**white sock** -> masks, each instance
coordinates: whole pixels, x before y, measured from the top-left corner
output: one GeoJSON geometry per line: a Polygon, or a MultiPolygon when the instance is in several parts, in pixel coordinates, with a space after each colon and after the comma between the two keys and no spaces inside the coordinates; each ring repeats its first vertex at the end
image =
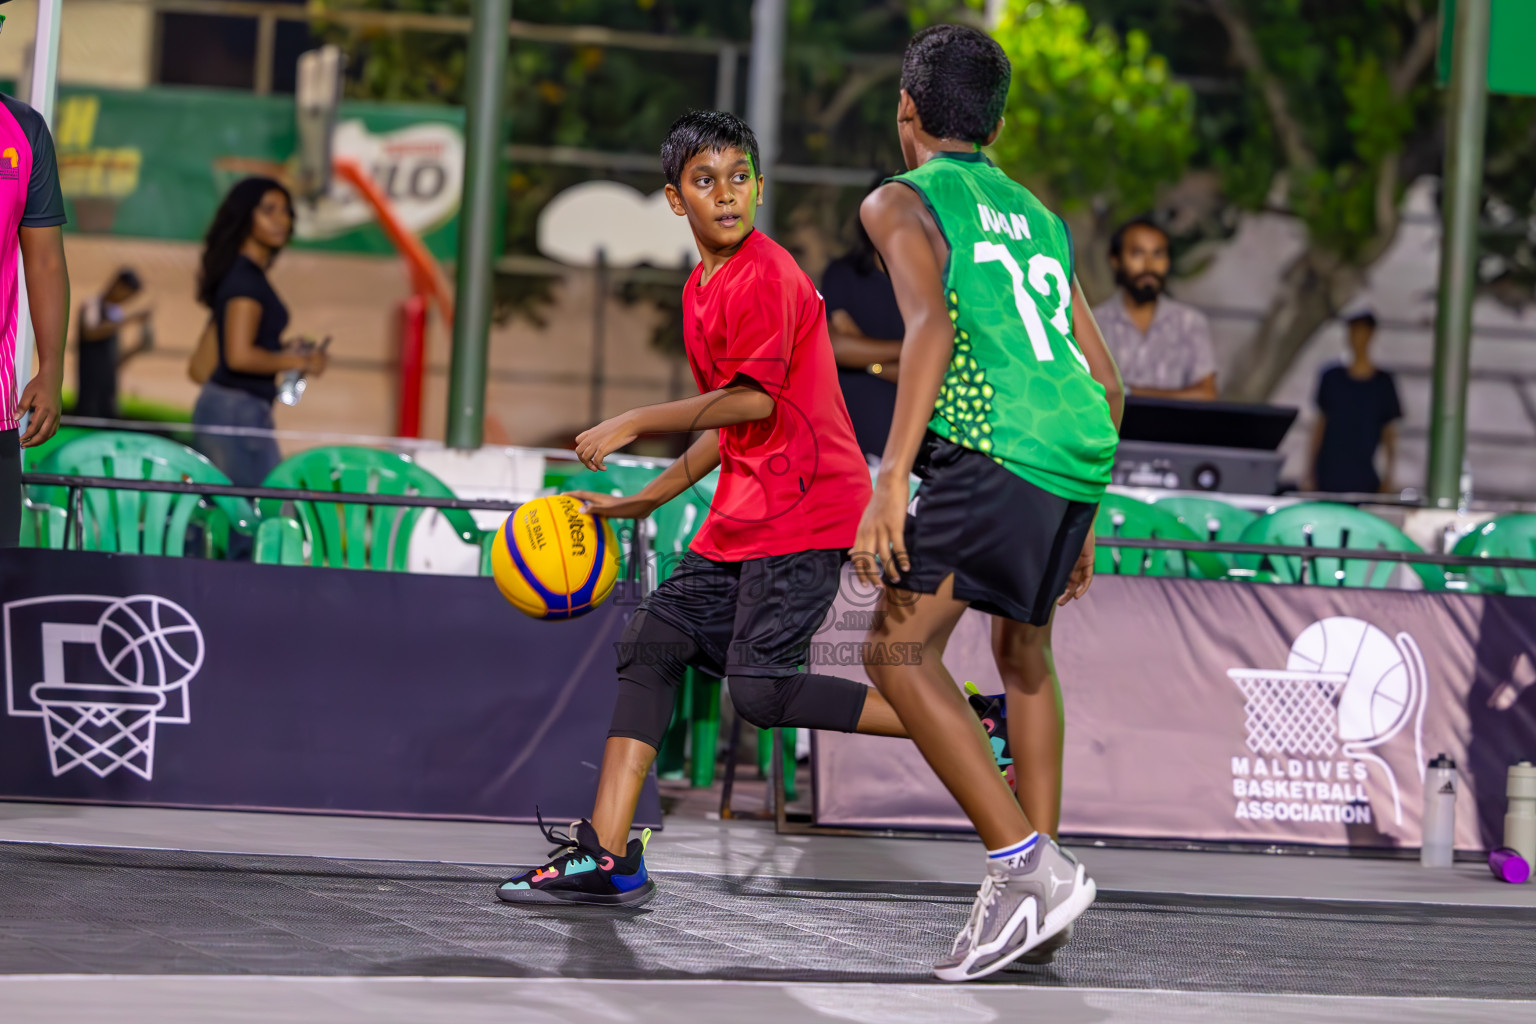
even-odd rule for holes
{"type": "Polygon", "coordinates": [[[1029,836],[1019,842],[998,850],[987,850],[989,867],[995,865],[1011,868],[1019,868],[1040,839],[1038,832],[1032,832],[1029,836]]]}

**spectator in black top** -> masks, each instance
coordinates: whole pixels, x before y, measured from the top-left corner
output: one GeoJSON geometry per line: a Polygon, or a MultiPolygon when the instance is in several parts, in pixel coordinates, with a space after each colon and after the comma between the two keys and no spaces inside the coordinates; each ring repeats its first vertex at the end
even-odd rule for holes
{"type": "Polygon", "coordinates": [[[102,292],[89,298],[80,308],[77,366],[77,397],[73,414],[84,417],[113,418],[117,416],[118,375],[120,367],[152,345],[148,306],[128,313],[124,307],[143,291],[139,276],[132,269],[122,268],[102,292]],[[137,345],[126,351],[119,349],[122,328],[131,324],[138,324],[140,337],[137,345]]]}
{"type": "Polygon", "coordinates": [[[821,285],[839,380],[861,451],[878,460],[883,455],[893,414],[904,326],[891,281],[861,222],[856,217],[857,241],[851,252],[827,265],[821,285]]]}
{"type": "Polygon", "coordinates": [[[1336,364],[1325,369],[1321,375],[1316,398],[1318,412],[1313,434],[1312,475],[1306,489],[1337,493],[1385,493],[1393,490],[1392,476],[1396,444],[1395,423],[1402,415],[1394,378],[1374,365],[1369,350],[1377,325],[1374,315],[1365,311],[1348,319],[1347,327],[1352,356],[1348,365],[1336,364]],[[1384,474],[1378,475],[1376,461],[1377,448],[1384,449],[1384,474]]]}
{"type": "MultiPolygon", "coordinates": [[[[236,184],[224,199],[207,233],[198,284],[198,300],[210,309],[218,341],[218,363],[201,392],[192,415],[195,427],[229,427],[272,431],[272,406],[277,394],[276,375],[299,368],[314,377],[324,371],[327,357],[321,352],[300,353],[285,351],[283,334],[289,323],[289,312],[268,281],[266,271],[291,236],[293,217],[291,198],[280,182],[266,178],[248,178],[236,184]]],[[[217,433],[198,429],[198,446],[238,486],[259,486],[282,459],[278,446],[271,434],[217,433]]]]}

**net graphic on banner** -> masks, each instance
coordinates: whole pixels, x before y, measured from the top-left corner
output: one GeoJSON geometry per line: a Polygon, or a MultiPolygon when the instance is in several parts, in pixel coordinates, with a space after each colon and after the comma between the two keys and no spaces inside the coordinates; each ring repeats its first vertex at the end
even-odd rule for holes
{"type": "Polygon", "coordinates": [[[66,595],[13,601],[3,605],[7,713],[13,716],[43,718],[51,769],[54,777],[79,767],[103,778],[123,768],[147,781],[153,778],[156,725],[190,723],[187,685],[201,668],[206,650],[200,627],[183,607],[161,596],[140,594],[121,598],[97,595],[66,595]]]}
{"type": "Polygon", "coordinates": [[[1247,745],[1255,753],[1271,755],[1290,753],[1321,757],[1333,756],[1338,749],[1336,697],[1348,677],[1338,674],[1233,669],[1228,672],[1245,697],[1247,745]]]}
{"type": "Polygon", "coordinates": [[[1411,721],[1414,725],[1415,759],[1423,782],[1423,727],[1427,690],[1426,668],[1418,645],[1406,632],[1391,638],[1383,630],[1360,619],[1339,616],[1322,619],[1305,628],[1293,641],[1285,669],[1229,669],[1228,675],[1244,695],[1248,749],[1258,755],[1330,759],[1340,752],[1348,759],[1373,765],[1381,771],[1391,791],[1396,822],[1401,824],[1401,794],[1394,769],[1374,750],[1395,738],[1411,721]]]}

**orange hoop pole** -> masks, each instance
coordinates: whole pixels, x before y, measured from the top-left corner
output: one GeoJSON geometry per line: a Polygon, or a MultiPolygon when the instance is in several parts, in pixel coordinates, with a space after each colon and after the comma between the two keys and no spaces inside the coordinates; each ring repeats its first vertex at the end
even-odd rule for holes
{"type": "Polygon", "coordinates": [[[454,319],[454,298],[441,267],[419,238],[403,225],[379,186],[354,160],[337,157],[332,164],[335,176],[349,185],[371,206],[379,223],[409,267],[414,292],[434,300],[450,330],[454,319]]]}

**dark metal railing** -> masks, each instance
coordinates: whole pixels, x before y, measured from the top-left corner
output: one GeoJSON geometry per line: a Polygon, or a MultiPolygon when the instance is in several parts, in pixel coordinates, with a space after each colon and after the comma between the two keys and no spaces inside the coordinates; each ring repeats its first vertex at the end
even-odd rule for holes
{"type": "Polygon", "coordinates": [[[1536,559],[1485,556],[1463,556],[1422,551],[1403,551],[1380,548],[1334,548],[1303,545],[1254,544],[1231,542],[1177,540],[1099,536],[1096,541],[1100,546],[1145,550],[1163,550],[1200,553],[1298,557],[1308,559],[1332,558],[1342,560],[1357,560],[1414,564],[1429,564],[1452,567],[1503,568],[1536,570],[1536,559]]]}
{"type": "MultiPolygon", "coordinates": [[[[511,513],[522,504],[518,502],[484,499],[447,498],[422,495],[401,495],[225,485],[184,481],[134,480],[49,473],[24,473],[23,485],[65,487],[68,492],[66,538],[73,536],[77,547],[82,547],[83,494],[86,489],[124,490],[287,501],[441,509],[483,510],[511,513]]],[[[1487,568],[1536,570],[1536,559],[1471,556],[1378,548],[1345,548],[1098,536],[1097,544],[1112,549],[1159,550],[1218,555],[1224,554],[1400,563],[1405,564],[1427,564],[1452,568],[1487,568]]],[[[633,529],[631,572],[635,571],[644,542],[642,529],[633,529]]]]}

